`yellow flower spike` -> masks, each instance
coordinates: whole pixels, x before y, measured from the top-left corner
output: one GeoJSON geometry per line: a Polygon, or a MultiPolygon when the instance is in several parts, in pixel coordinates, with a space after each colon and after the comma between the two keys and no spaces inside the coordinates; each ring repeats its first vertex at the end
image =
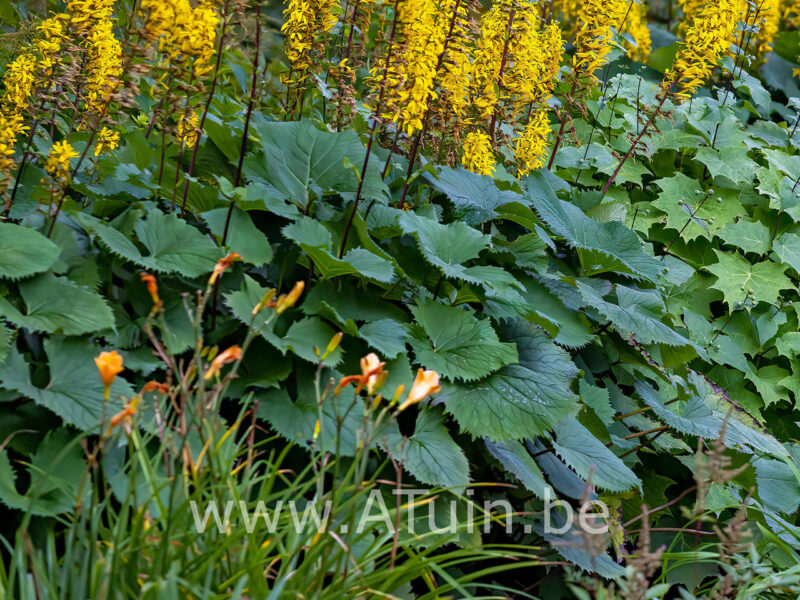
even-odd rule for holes
{"type": "Polygon", "coordinates": [[[436,371],[430,370],[424,370],[420,368],[410,391],[405,401],[398,407],[398,412],[401,412],[413,405],[418,403],[429,395],[434,394],[441,390],[441,386],[439,385],[440,377],[436,371]]]}
{"type": "Polygon", "coordinates": [[[52,178],[59,187],[64,188],[68,185],[71,179],[71,169],[70,160],[79,156],[72,146],[65,140],[54,143],[47,158],[44,166],[45,170],[52,178]]]}
{"type": "Polygon", "coordinates": [[[119,146],[120,136],[118,132],[112,130],[107,127],[103,127],[98,133],[97,138],[97,144],[94,151],[95,158],[106,152],[114,150],[119,146]]]}
{"type": "Polygon", "coordinates": [[[315,422],[313,434],[313,440],[316,441],[320,433],[321,428],[320,421],[318,418],[315,422]]]}
{"type": "Polygon", "coordinates": [[[672,97],[679,102],[685,102],[708,79],[722,56],[727,52],[730,39],[737,25],[738,10],[733,0],[719,0],[703,7],[686,35],[686,39],[677,53],[673,66],[666,71],[661,86],[661,93],[672,97]]]}
{"type": "Polygon", "coordinates": [[[101,352],[94,360],[99,372],[104,388],[104,397],[106,400],[109,398],[110,388],[116,376],[124,370],[122,356],[115,350],[109,352],[105,351],[101,352]]]}
{"type": "Polygon", "coordinates": [[[304,281],[298,281],[287,295],[279,297],[275,309],[278,314],[281,314],[296,304],[304,289],[305,285],[304,281]]]}
{"type": "Polygon", "coordinates": [[[546,153],[548,137],[550,130],[550,126],[546,110],[541,109],[532,115],[523,133],[517,139],[515,143],[515,158],[520,178],[534,170],[540,168],[544,165],[543,159],[546,153]]]}
{"type": "Polygon", "coordinates": [[[493,175],[495,170],[495,163],[494,154],[489,135],[481,132],[470,132],[466,137],[463,144],[464,151],[462,157],[462,164],[468,170],[483,175],[493,175]]]}
{"type": "Polygon", "coordinates": [[[383,399],[381,394],[377,394],[373,399],[372,404],[372,410],[375,411],[380,405],[383,399]]]}

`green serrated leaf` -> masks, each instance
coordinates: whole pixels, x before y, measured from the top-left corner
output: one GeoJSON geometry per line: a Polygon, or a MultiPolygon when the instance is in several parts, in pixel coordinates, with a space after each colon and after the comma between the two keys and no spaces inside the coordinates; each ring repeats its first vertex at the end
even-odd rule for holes
{"type": "Polygon", "coordinates": [[[33,275],[48,270],[57,260],[61,251],[57,245],[38,232],[31,228],[9,223],[0,223],[0,278],[19,279],[33,275]]]}
{"type": "Polygon", "coordinates": [[[493,442],[486,439],[485,444],[489,452],[500,462],[503,467],[539,498],[544,499],[547,485],[541,470],[525,447],[520,442],[513,440],[501,442],[493,442]]]}
{"type": "Polygon", "coordinates": [[[444,276],[479,284],[483,281],[479,274],[471,274],[463,264],[478,257],[481,251],[489,245],[490,238],[462,222],[451,223],[444,225],[432,220],[406,211],[399,218],[399,223],[406,233],[415,235],[420,250],[427,262],[440,269],[444,276]]]}
{"type": "Polygon", "coordinates": [[[438,399],[445,404],[446,410],[455,417],[461,428],[477,436],[483,436],[500,441],[533,437],[551,429],[561,418],[578,410],[578,398],[570,390],[571,381],[577,376],[577,369],[566,352],[555,345],[542,330],[532,324],[519,321],[503,329],[503,338],[515,343],[519,357],[519,364],[507,365],[490,377],[474,383],[447,385],[438,399]]]}
{"type": "Polygon", "coordinates": [[[577,285],[586,303],[612,322],[614,327],[626,336],[632,335],[642,344],[664,344],[668,346],[690,346],[702,356],[705,351],[662,321],[665,308],[662,298],[656,292],[648,290],[638,290],[617,284],[614,288],[617,303],[603,299],[595,289],[583,282],[578,281],[577,285]]]}
{"type": "Polygon", "coordinates": [[[518,356],[514,344],[500,342],[495,331],[488,320],[479,320],[461,308],[449,307],[433,301],[410,308],[419,326],[415,328],[415,336],[409,340],[416,356],[416,362],[428,369],[435,370],[445,378],[471,381],[485,376],[509,364],[517,362],[518,356]]]}
{"type": "Polygon", "coordinates": [[[591,483],[597,487],[615,492],[625,491],[635,487],[641,488],[641,481],[615,454],[596,438],[574,417],[568,416],[555,426],[556,441],[553,441],[553,448],[558,455],[583,478],[587,480],[591,479],[591,483]]]}
{"type": "Polygon", "coordinates": [[[113,328],[115,324],[114,318],[111,310],[103,297],[91,290],[62,277],[57,277],[50,272],[22,281],[19,285],[20,294],[25,306],[24,312],[20,311],[5,298],[0,297],[0,314],[15,325],[39,332],[58,333],[69,335],[79,335],[113,328]]]}
{"type": "Polygon", "coordinates": [[[453,440],[447,430],[440,409],[425,407],[419,412],[413,435],[405,439],[395,430],[390,429],[386,436],[386,443],[392,455],[401,462],[406,470],[423,484],[444,486],[459,491],[469,485],[469,464],[462,450],[453,440]]]}
{"type": "Polygon", "coordinates": [[[477,225],[496,218],[498,214],[495,209],[511,202],[516,202],[522,199],[521,193],[510,190],[499,190],[492,177],[473,173],[460,166],[453,168],[445,166],[437,168],[436,176],[426,172],[425,177],[431,184],[433,188],[445,193],[455,207],[456,218],[470,225],[477,225]]]}
{"type": "Polygon", "coordinates": [[[104,402],[104,389],[94,362],[99,350],[82,340],[51,338],[44,341],[44,348],[49,364],[49,380],[44,388],[36,387],[31,381],[28,364],[18,350],[12,349],[5,363],[0,366],[0,387],[17,392],[52,411],[69,424],[74,425],[83,431],[98,431],[99,426],[122,408],[124,401],[133,397],[133,390],[125,380],[117,376],[110,389],[110,400],[104,402]]]}
{"type": "MultiPolygon", "coordinates": [[[[228,225],[227,246],[230,250],[242,256],[244,260],[258,267],[271,261],[272,257],[272,249],[266,236],[254,225],[250,216],[238,208],[233,206],[228,225]]],[[[226,222],[229,212],[229,208],[218,208],[201,215],[208,225],[211,232],[221,240],[225,232],[226,222]]]]}
{"type": "Polygon", "coordinates": [[[110,251],[119,256],[149,270],[166,273],[176,273],[192,278],[210,272],[221,255],[221,251],[205,236],[197,229],[189,225],[174,214],[165,214],[157,210],[151,210],[145,219],[137,220],[133,227],[136,236],[147,252],[143,254],[135,244],[119,231],[84,213],[80,213],[77,217],[83,226],[96,234],[110,251]]]}
{"type": "Polygon", "coordinates": [[[665,266],[654,258],[644,253],[639,236],[620,222],[600,223],[585,215],[577,206],[555,198],[543,198],[535,202],[535,207],[541,217],[549,226],[553,233],[563,238],[570,246],[579,250],[582,264],[590,275],[613,271],[627,275],[636,279],[645,279],[657,281],[665,266]]]}

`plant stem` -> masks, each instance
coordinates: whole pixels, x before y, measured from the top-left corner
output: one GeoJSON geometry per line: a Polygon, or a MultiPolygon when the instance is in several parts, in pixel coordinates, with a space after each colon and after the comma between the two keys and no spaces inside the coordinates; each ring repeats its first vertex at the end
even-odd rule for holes
{"type": "Polygon", "coordinates": [[[184,188],[181,210],[181,217],[185,219],[185,211],[190,183],[196,161],[203,128],[216,89],[227,25],[227,19],[230,0],[226,0],[223,6],[223,15],[214,73],[212,83],[202,116],[199,123],[199,130],[197,139],[195,142],[185,183],[184,188]]]}
{"type": "Polygon", "coordinates": [[[612,174],[607,181],[602,191],[602,196],[605,196],[610,186],[613,182],[624,164],[632,154],[649,127],[654,121],[660,110],[666,100],[668,93],[664,92],[657,106],[644,126],[633,142],[625,155],[620,161],[612,174]]]}
{"type": "Polygon", "coordinates": [[[338,256],[340,258],[343,256],[349,234],[359,203],[364,180],[366,176],[367,169],[376,132],[379,122],[381,111],[392,53],[394,46],[394,41],[399,14],[398,7],[400,0],[395,0],[393,20],[390,35],[389,44],[387,48],[378,100],[376,106],[373,123],[368,141],[364,160],[358,185],[353,207],[344,232],[338,256]]]}
{"type": "MultiPolygon", "coordinates": [[[[257,93],[257,79],[260,49],[260,43],[262,0],[257,0],[255,50],[253,61],[253,70],[250,93],[244,126],[242,141],[234,184],[235,188],[240,186],[243,164],[248,138],[249,127],[257,93]]],[[[226,243],[229,230],[229,226],[235,202],[231,201],[225,223],[222,240],[222,247],[226,243]]]]}

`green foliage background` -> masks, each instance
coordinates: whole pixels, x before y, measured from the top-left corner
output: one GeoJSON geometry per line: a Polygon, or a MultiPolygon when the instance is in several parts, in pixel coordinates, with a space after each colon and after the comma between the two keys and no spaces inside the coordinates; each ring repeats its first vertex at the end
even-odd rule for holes
{"type": "MultiPolygon", "coordinates": [[[[257,401],[259,423],[276,449],[297,442],[297,464],[317,420],[311,388],[318,355],[337,331],[345,333],[340,348],[324,360],[322,381],[359,372],[359,358],[374,351],[387,363],[386,397],[401,383],[408,389],[418,366],[438,371],[444,380],[442,393],[401,417],[397,443],[386,446],[414,483],[464,490],[471,482],[509,482],[516,488],[478,492],[487,497],[502,493],[519,510],[540,515],[547,485],[562,499],[599,498],[614,508],[612,535],[599,553],[538,531],[515,530],[511,538],[608,580],[626,576],[617,558],[638,539],[630,525],[648,504],[655,538],[672,553],[655,579],[701,597],[720,572],[715,553],[702,554],[695,533],[683,533],[694,496],[670,505],[700,477],[694,452],[724,434],[725,456],[742,471],[731,480],[709,483],[704,508],[724,527],[746,499],[757,562],[774,573],[797,567],[800,550],[797,397],[800,386],[800,188],[798,88],[787,75],[796,56],[797,32],[785,32],[760,72],[737,71],[729,61],[724,75],[690,103],[665,107],[635,160],[628,161],[606,196],[599,193],[640,124],[642,108],[655,105],[655,87],[674,47],[668,38],[646,66],[632,63],[618,51],[574,129],[584,146],[564,146],[552,167],[519,180],[500,166],[493,179],[424,157],[411,185],[408,211],[397,207],[407,162],[399,155],[385,180],[379,173],[388,151],[376,145],[350,236],[343,242],[365,155],[366,111],[361,105],[352,129],[331,132],[323,121],[323,92],[316,92],[300,122],[283,122],[278,107],[281,38],[273,27],[259,48],[227,48],[184,213],[168,200],[184,183],[177,146],[169,137],[146,136],[146,107],[121,123],[122,147],[97,161],[87,161],[72,182],[51,236],[39,205],[44,198],[41,160],[28,164],[8,219],[0,225],[0,500],[12,516],[2,533],[8,547],[22,514],[33,514],[47,529],[74,510],[85,457],[76,448],[52,471],[48,457],[79,431],[94,435],[123,398],[164,372],[142,330],[152,306],[139,271],[156,273],[164,306],[156,331],[168,352],[179,356],[192,350],[197,335],[184,303],[204,285],[217,260],[232,250],[244,258],[225,274],[203,329],[207,344],[223,348],[243,341],[253,307],[271,286],[286,291],[297,280],[307,281],[306,295],[283,319],[261,329],[222,405],[223,419],[237,414],[237,401],[251,392],[257,401]],[[243,134],[250,52],[256,51],[268,66],[251,119],[241,186],[233,185],[243,134]],[[111,347],[123,353],[126,370],[105,402],[92,357],[111,347]],[[161,187],[156,180],[163,143],[168,160],[161,187]],[[231,217],[226,245],[220,244],[229,210],[231,217]],[[31,483],[46,476],[45,494],[31,483]]],[[[341,457],[353,456],[359,420],[334,402],[321,428],[341,457]]],[[[536,594],[567,594],[566,582],[548,581],[536,594]]],[[[49,132],[41,130],[33,145],[38,156],[50,148],[49,132]]],[[[85,131],[69,138],[79,153],[89,138],[85,131]]],[[[791,597],[787,585],[774,583],[774,593],[791,597]]],[[[276,28],[280,7],[272,7],[269,22],[276,28]]]]}

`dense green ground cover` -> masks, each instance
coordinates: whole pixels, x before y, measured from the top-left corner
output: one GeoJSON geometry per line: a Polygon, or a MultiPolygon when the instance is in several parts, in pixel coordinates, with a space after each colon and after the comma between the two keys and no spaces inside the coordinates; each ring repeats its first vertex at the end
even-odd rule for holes
{"type": "MultiPolygon", "coordinates": [[[[455,46],[476,66],[492,46],[506,58],[523,52],[524,26],[493,39],[479,5],[455,6],[461,34],[433,55],[435,97],[423,95],[421,124],[411,126],[407,76],[393,100],[384,77],[393,45],[402,50],[398,71],[427,63],[411,20],[395,19],[395,3],[290,3],[286,18],[312,7],[312,43],[301,57],[284,51],[283,6],[229,2],[199,5],[96,1],[49,7],[67,11],[43,28],[35,11],[3,9],[6,68],[0,143],[7,143],[0,248],[0,493],[6,517],[0,527],[0,598],[318,598],[367,597],[795,598],[800,590],[800,472],[796,405],[800,372],[800,178],[798,88],[790,77],[799,39],[788,16],[764,56],[758,6],[751,7],[733,35],[743,51],[723,53],[706,86],[684,100],[660,84],[687,32],[665,18],[667,6],[651,5],[653,51],[642,65],[610,38],[592,37],[593,76],[572,59],[587,48],[574,34],[577,7],[560,6],[567,52],[550,52],[555,68],[549,90],[527,90],[521,54],[500,64],[496,89],[471,90],[481,73],[468,72],[463,115],[444,75],[459,72],[455,46]],[[281,513],[274,531],[243,526],[237,504],[230,525],[197,530],[197,514],[211,501],[274,508],[291,501],[331,511],[322,530],[281,513]],[[551,499],[608,507],[593,517],[600,534],[578,526],[554,534],[543,517],[551,499]],[[534,114],[551,123],[535,168],[525,169],[520,143],[534,114]],[[33,62],[27,96],[13,74],[26,54],[33,62]],[[387,516],[359,529],[360,519],[384,498],[387,516]],[[479,135],[489,140],[488,153],[469,155],[479,135]],[[414,383],[417,369],[428,370],[429,391],[414,383]],[[407,487],[427,490],[413,499],[392,492],[407,487]],[[100,352],[118,352],[124,370],[115,374],[112,359],[100,352]],[[436,530],[449,520],[450,502],[456,515],[454,531],[436,530]],[[399,118],[373,119],[378,103],[399,118]],[[336,386],[347,375],[358,385],[336,386]]],[[[534,4],[507,2],[494,7],[510,24],[534,4]]],[[[630,49],[636,31],[612,38],[630,49]]]]}

